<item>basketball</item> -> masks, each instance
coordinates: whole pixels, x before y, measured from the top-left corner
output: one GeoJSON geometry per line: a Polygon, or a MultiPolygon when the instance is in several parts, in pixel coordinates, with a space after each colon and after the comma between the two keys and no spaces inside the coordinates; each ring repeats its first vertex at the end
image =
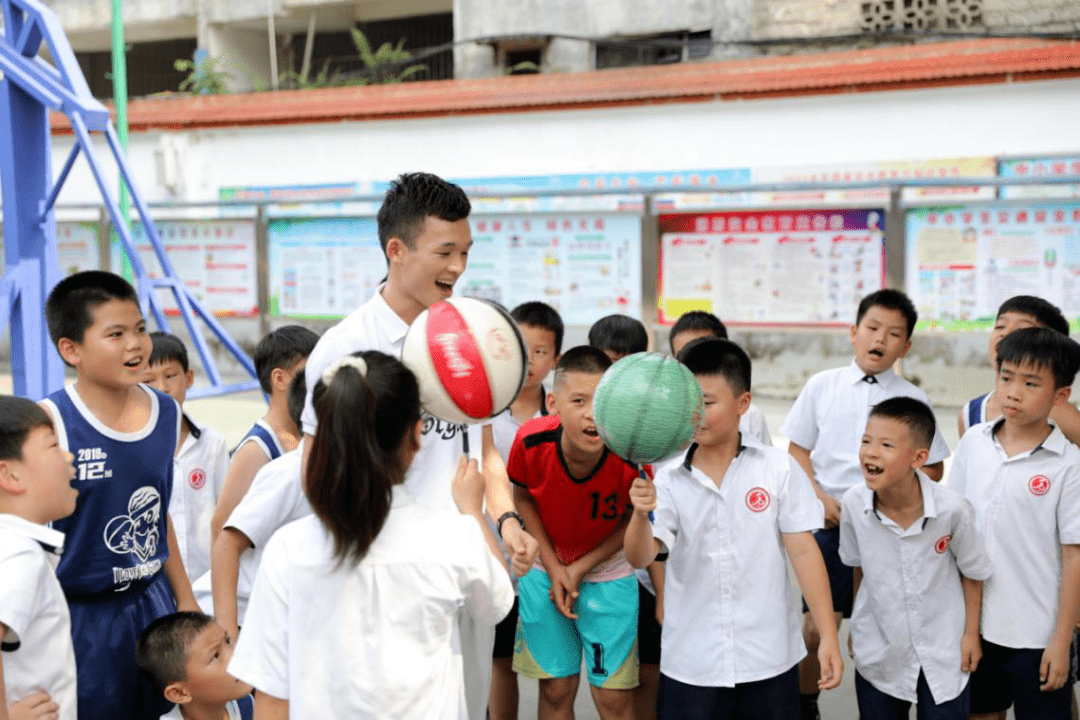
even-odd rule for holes
{"type": "Polygon", "coordinates": [[[702,418],[702,394],[697,381],[687,368],[672,357],[659,353],[637,353],[617,361],[603,375],[595,391],[593,402],[593,415],[599,434],[609,449],[621,458],[636,464],[651,463],[671,455],[687,446],[702,418]]]}
{"type": "Polygon", "coordinates": [[[472,298],[453,298],[435,304],[420,314],[407,331],[402,350],[402,361],[418,378],[423,408],[433,416],[452,423],[474,423],[486,420],[505,410],[517,395],[525,380],[527,369],[525,345],[516,323],[507,312],[490,302],[472,298]]]}

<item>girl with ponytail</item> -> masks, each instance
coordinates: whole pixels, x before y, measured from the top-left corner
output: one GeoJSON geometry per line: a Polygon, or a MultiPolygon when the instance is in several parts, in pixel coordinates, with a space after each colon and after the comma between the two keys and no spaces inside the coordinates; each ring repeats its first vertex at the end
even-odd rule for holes
{"type": "Polygon", "coordinates": [[[456,615],[466,611],[476,623],[495,625],[510,611],[514,595],[501,557],[489,550],[482,513],[483,478],[462,459],[452,486],[460,513],[428,509],[415,503],[401,483],[419,446],[421,427],[419,391],[415,376],[396,359],[375,350],[343,357],[328,368],[313,389],[313,403],[319,422],[303,481],[314,515],[284,527],[268,542],[251,596],[242,635],[229,667],[230,673],[257,687],[256,720],[287,718],[459,718],[465,716],[462,658],[455,650],[456,615]]]}

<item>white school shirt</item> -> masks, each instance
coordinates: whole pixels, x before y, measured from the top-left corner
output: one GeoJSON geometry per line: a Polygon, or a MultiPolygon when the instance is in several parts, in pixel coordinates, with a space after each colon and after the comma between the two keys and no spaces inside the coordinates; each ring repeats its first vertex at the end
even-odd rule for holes
{"type": "Polygon", "coordinates": [[[1010,648],[1042,649],[1048,645],[1057,621],[1061,575],[1061,544],[1080,544],[1080,450],[1067,440],[1056,425],[1045,441],[1031,451],[1008,457],[994,434],[1004,419],[973,426],[961,439],[950,472],[949,487],[971,500],[993,572],[983,589],[981,634],[986,640],[1010,648]]]}
{"type": "Polygon", "coordinates": [[[961,671],[961,641],[967,616],[960,575],[973,580],[987,580],[991,569],[975,524],[974,508],[966,498],[930,480],[923,472],[917,472],[923,503],[923,515],[905,530],[874,508],[874,493],[865,484],[848,489],[842,500],[839,553],[844,564],[862,568],[863,578],[852,612],[851,625],[855,663],[859,673],[879,691],[907,702],[917,702],[916,686],[921,668],[936,704],[944,703],[959,696],[968,683],[968,673],[961,671]]]}
{"type": "MultiPolygon", "coordinates": [[[[244,625],[248,600],[266,544],[274,532],[290,522],[312,514],[312,509],[303,491],[300,475],[302,446],[264,465],[257,473],[249,490],[228,518],[223,527],[239,529],[252,543],[252,547],[242,553],[240,557],[236,594],[237,602],[237,621],[240,626],[244,625]]],[[[197,601],[205,613],[213,614],[211,572],[206,572],[193,586],[197,601]]]]}
{"type": "Polygon", "coordinates": [[[394,486],[388,520],[359,564],[339,564],[333,556],[333,540],[315,515],[286,526],[270,539],[250,600],[247,622],[228,668],[230,673],[264,692],[289,701],[291,718],[413,718],[430,720],[466,718],[462,657],[454,648],[458,613],[464,610],[479,624],[493,627],[512,609],[513,593],[507,574],[487,547],[476,520],[455,512],[434,510],[418,505],[403,486],[394,486]]]}
{"type": "Polygon", "coordinates": [[[691,464],[696,444],[687,449],[683,462],[659,469],[656,479],[657,502],[652,529],[667,553],[664,596],[665,612],[661,640],[661,673],[683,683],[711,687],[724,687],[776,677],[798,663],[806,653],[801,631],[802,613],[797,594],[789,580],[782,534],[812,531],[823,527],[824,511],[805,473],[789,454],[743,435],[742,445],[719,486],[691,464]]]}
{"type": "Polygon", "coordinates": [[[0,621],[8,630],[0,639],[0,655],[7,703],[14,703],[43,688],[59,706],[60,720],[75,720],[77,707],[76,668],[68,606],[55,572],[64,541],[64,533],[11,514],[0,514],[0,621]]]}
{"type": "MultiPolygon", "coordinates": [[[[914,398],[930,405],[929,399],[925,392],[889,369],[874,376],[878,382],[872,384],[864,381],[865,374],[854,361],[848,366],[819,372],[809,379],[793,405],[780,432],[798,445],[811,451],[810,457],[815,479],[823,491],[838,501],[847,489],[864,482],[858,456],[859,448],[871,407],[886,399],[901,396],[914,398]]],[[[938,427],[929,452],[928,465],[936,464],[949,456],[949,448],[938,427]]]]}
{"type": "Polygon", "coordinates": [[[210,523],[227,471],[229,459],[228,447],[223,436],[212,428],[194,422],[185,415],[180,422],[188,423],[189,432],[173,462],[173,490],[170,501],[169,510],[184,567],[190,581],[194,581],[210,569],[211,532],[210,523]]]}
{"type": "Polygon", "coordinates": [[[751,403],[744,414],[740,418],[739,429],[745,435],[749,435],[758,439],[761,444],[768,446],[773,444],[764,414],[757,406],[751,403]]]}

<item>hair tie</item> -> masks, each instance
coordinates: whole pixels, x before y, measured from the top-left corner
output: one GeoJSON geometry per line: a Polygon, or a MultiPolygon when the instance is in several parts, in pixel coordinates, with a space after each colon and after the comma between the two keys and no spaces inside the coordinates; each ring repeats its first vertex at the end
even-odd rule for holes
{"type": "Polygon", "coordinates": [[[365,361],[362,357],[347,355],[333,362],[324,372],[322,376],[322,380],[325,385],[329,385],[339,370],[344,367],[353,367],[359,374],[362,378],[366,376],[367,369],[367,365],[365,361]]]}

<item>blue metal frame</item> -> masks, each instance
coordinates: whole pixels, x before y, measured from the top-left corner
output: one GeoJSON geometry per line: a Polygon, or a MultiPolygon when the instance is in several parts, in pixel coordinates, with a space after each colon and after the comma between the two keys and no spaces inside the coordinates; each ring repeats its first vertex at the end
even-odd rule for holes
{"type": "Polygon", "coordinates": [[[163,288],[171,291],[211,385],[188,394],[195,397],[259,388],[253,362],[207,309],[189,293],[168,259],[156,227],[134,182],[106,107],[93,97],[55,13],[36,0],[1,0],[5,31],[0,38],[0,163],[6,269],[0,280],[0,333],[6,320],[10,325],[14,393],[38,399],[63,386],[64,367],[49,338],[43,315],[44,299],[60,278],[56,250],[54,204],[80,152],[86,158],[113,226],[131,263],[143,313],[153,318],[160,329],[170,329],[155,291],[163,288]],[[110,190],[91,141],[91,132],[102,132],[164,275],[151,280],[135,248],[128,224],[110,190]],[[55,184],[51,180],[51,142],[48,112],[63,112],[70,120],[76,140],[55,184]],[[254,380],[225,386],[197,318],[199,317],[254,380]],[[37,55],[44,42],[53,61],[52,66],[37,55]]]}

